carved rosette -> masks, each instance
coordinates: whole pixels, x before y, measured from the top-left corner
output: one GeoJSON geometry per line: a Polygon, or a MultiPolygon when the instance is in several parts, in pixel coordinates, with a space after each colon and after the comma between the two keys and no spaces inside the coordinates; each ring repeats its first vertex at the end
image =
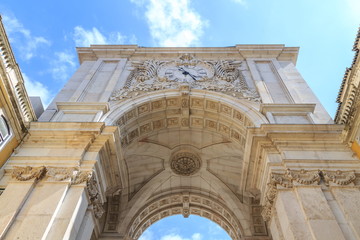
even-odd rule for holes
{"type": "Polygon", "coordinates": [[[173,172],[179,175],[185,176],[189,176],[194,174],[199,171],[199,170],[201,166],[201,161],[199,157],[195,154],[190,152],[180,152],[173,154],[170,161],[170,165],[173,172]]]}
{"type": "Polygon", "coordinates": [[[324,179],[326,184],[328,185],[333,184],[342,186],[351,184],[355,182],[356,178],[355,171],[339,171],[341,170],[334,171],[324,170],[323,173],[324,179]]]}
{"type": "Polygon", "coordinates": [[[24,167],[17,167],[15,166],[12,172],[12,178],[14,178],[20,181],[27,181],[31,179],[35,179],[36,181],[40,180],[44,177],[46,173],[46,169],[44,166],[38,167],[32,167],[28,166],[24,167]]]}

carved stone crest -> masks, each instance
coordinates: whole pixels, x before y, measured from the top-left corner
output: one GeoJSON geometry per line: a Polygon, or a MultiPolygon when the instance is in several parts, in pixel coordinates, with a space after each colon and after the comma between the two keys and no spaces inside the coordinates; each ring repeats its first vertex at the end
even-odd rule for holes
{"type": "Polygon", "coordinates": [[[175,153],[171,158],[170,164],[171,168],[176,174],[184,176],[189,176],[194,174],[200,169],[201,165],[201,161],[199,157],[195,154],[190,152],[186,152],[180,151],[182,152],[175,153]]]}
{"type": "Polygon", "coordinates": [[[242,61],[230,60],[206,61],[200,60],[189,54],[184,54],[176,60],[172,61],[144,60],[143,62],[137,61],[132,61],[132,69],[123,88],[113,91],[110,101],[120,101],[138,96],[148,92],[169,89],[180,89],[180,86],[186,83],[190,89],[198,89],[219,92],[241,99],[259,102],[260,98],[259,94],[254,90],[250,90],[240,69],[242,61]]]}

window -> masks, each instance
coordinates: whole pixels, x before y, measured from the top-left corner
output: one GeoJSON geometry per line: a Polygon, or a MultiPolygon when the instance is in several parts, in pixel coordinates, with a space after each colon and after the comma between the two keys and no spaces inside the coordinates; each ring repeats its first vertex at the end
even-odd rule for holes
{"type": "Polygon", "coordinates": [[[0,146],[9,138],[10,134],[10,129],[8,124],[7,121],[3,115],[0,115],[0,146]]]}

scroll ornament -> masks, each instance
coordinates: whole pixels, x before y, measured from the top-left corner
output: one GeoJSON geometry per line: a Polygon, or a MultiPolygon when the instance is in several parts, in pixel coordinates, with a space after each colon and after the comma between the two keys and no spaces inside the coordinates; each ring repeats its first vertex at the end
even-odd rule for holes
{"type": "Polygon", "coordinates": [[[97,181],[94,174],[93,173],[89,179],[88,178],[87,185],[87,192],[88,192],[91,204],[93,207],[94,213],[96,218],[101,218],[105,211],[102,205],[102,203],[100,195],[100,190],[99,192],[97,181]]]}

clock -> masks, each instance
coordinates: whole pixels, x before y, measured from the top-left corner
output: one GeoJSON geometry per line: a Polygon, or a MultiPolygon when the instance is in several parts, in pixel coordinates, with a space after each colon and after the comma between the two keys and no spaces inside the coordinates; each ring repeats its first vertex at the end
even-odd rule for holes
{"type": "Polygon", "coordinates": [[[158,69],[158,76],[161,78],[165,78],[171,81],[186,82],[193,82],[200,81],[211,78],[214,76],[214,70],[212,66],[211,65],[204,62],[199,62],[196,64],[189,65],[176,63],[177,62],[170,62],[165,64],[158,69]]]}

